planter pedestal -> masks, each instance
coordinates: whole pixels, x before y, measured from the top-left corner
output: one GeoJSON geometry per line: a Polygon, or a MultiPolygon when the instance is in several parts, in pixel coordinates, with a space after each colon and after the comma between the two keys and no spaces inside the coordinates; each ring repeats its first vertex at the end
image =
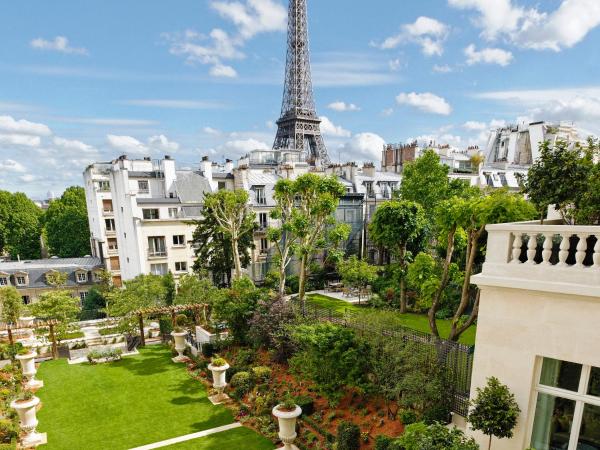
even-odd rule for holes
{"type": "Polygon", "coordinates": [[[176,363],[180,363],[185,362],[187,358],[183,354],[183,353],[187,346],[185,339],[187,332],[176,332],[174,331],[170,334],[174,337],[175,345],[175,349],[179,354],[171,360],[176,363]]]}
{"type": "Polygon", "coordinates": [[[47,433],[36,433],[35,429],[36,429],[38,422],[36,415],[37,406],[39,405],[40,401],[36,396],[31,399],[26,401],[15,401],[11,402],[10,406],[17,411],[20,421],[20,427],[26,434],[21,441],[24,448],[36,447],[39,445],[47,443],[47,433]]]}
{"type": "Polygon", "coordinates": [[[217,392],[217,394],[209,397],[209,400],[215,405],[217,405],[226,402],[230,398],[223,391],[227,384],[226,381],[226,370],[230,367],[227,363],[223,366],[214,366],[210,363],[207,368],[212,372],[213,378],[213,387],[217,392]]]}
{"type": "Polygon", "coordinates": [[[37,370],[35,366],[35,361],[36,353],[37,352],[33,351],[29,353],[24,355],[16,355],[16,359],[20,361],[22,368],[22,372],[27,381],[25,385],[27,389],[34,390],[41,388],[45,384],[40,380],[36,380],[35,377],[37,370]]]}
{"type": "Polygon", "coordinates": [[[297,434],[295,430],[297,418],[302,414],[302,409],[298,406],[292,411],[284,411],[280,410],[280,405],[278,405],[273,408],[272,413],[278,419],[279,427],[279,437],[283,443],[285,445],[277,450],[298,450],[298,446],[292,445],[297,436],[297,434]]]}

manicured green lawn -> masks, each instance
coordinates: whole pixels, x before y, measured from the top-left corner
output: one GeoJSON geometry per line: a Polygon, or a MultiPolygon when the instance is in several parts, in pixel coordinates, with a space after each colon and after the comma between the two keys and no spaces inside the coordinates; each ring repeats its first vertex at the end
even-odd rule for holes
{"type": "MultiPolygon", "coordinates": [[[[162,346],[150,346],[140,350],[140,355],[124,358],[118,362],[94,365],[84,364],[70,365],[64,360],[42,362],[37,377],[44,381],[44,387],[37,392],[44,405],[38,413],[38,431],[48,433],[48,445],[41,448],[61,450],[112,450],[127,449],[232,423],[233,416],[225,407],[212,405],[207,398],[206,390],[202,384],[188,376],[184,365],[172,363],[170,351],[162,346]]],[[[232,440],[239,440],[239,434],[232,433],[232,440]]],[[[229,432],[222,433],[222,438],[228,439],[229,432]]],[[[221,440],[225,448],[233,448],[221,440]]],[[[257,434],[249,430],[250,435],[257,434]]],[[[206,448],[200,446],[188,448],[206,448]]],[[[252,439],[261,438],[257,435],[252,439]]]]}
{"type": "MultiPolygon", "coordinates": [[[[370,308],[353,304],[331,297],[319,294],[311,294],[306,297],[309,302],[322,307],[332,309],[338,312],[342,313],[346,310],[367,315],[373,310],[370,308]]],[[[410,313],[403,314],[397,313],[389,313],[391,318],[399,325],[405,326],[423,332],[430,333],[428,319],[426,315],[410,313]]],[[[460,342],[471,345],[475,343],[476,326],[472,326],[460,337],[460,342]]],[[[449,335],[451,324],[450,320],[437,320],[438,328],[442,337],[446,337],[449,335]]]]}
{"type": "Polygon", "coordinates": [[[234,449],[259,450],[273,450],[275,446],[270,441],[251,430],[247,428],[239,428],[197,439],[169,446],[164,448],[168,450],[211,450],[234,449]]]}

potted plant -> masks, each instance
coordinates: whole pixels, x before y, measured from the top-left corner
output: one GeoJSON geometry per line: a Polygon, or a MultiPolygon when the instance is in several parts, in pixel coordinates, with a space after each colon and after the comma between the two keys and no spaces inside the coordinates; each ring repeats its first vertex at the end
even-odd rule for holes
{"type": "Polygon", "coordinates": [[[10,404],[11,408],[15,409],[20,419],[20,426],[25,434],[24,438],[22,440],[22,446],[25,448],[34,447],[38,445],[46,443],[46,433],[40,434],[35,432],[38,422],[36,415],[36,407],[40,402],[39,398],[35,397],[31,391],[25,390],[14,400],[10,404]]]}
{"type": "Polygon", "coordinates": [[[285,445],[278,450],[298,450],[298,447],[292,444],[297,436],[296,429],[296,422],[298,417],[302,414],[302,410],[295,402],[292,396],[288,393],[284,398],[282,402],[273,408],[272,413],[278,419],[279,427],[279,437],[284,444],[285,445]]]}
{"type": "Polygon", "coordinates": [[[187,346],[186,343],[185,338],[187,334],[187,330],[184,328],[187,323],[187,317],[182,314],[175,316],[174,328],[171,334],[174,338],[175,344],[175,349],[179,355],[172,359],[175,362],[184,362],[186,359],[183,354],[183,353],[187,346]]]}
{"type": "Polygon", "coordinates": [[[39,388],[43,386],[43,381],[34,379],[37,372],[35,364],[36,351],[32,349],[28,348],[21,348],[17,353],[16,358],[20,361],[22,369],[23,376],[27,379],[25,386],[29,389],[35,389],[39,388]]]}
{"type": "Polygon", "coordinates": [[[226,370],[230,367],[226,360],[216,355],[208,366],[208,369],[212,372],[213,380],[213,387],[218,393],[214,396],[210,397],[211,402],[215,404],[221,403],[227,399],[227,395],[223,393],[224,389],[227,385],[226,380],[226,370]]]}

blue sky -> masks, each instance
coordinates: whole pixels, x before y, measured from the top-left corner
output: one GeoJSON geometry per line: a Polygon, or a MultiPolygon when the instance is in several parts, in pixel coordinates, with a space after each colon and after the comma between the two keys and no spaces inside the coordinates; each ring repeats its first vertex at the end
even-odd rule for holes
{"type": "MultiPolygon", "coordinates": [[[[252,148],[271,147],[281,102],[285,55],[285,27],[287,4],[284,0],[74,1],[31,0],[4,4],[0,32],[0,189],[25,192],[40,199],[50,190],[58,194],[68,185],[81,183],[81,174],[88,162],[112,159],[125,152],[133,157],[171,154],[184,166],[195,166],[203,154],[220,161],[225,157],[236,158],[252,148]]],[[[383,142],[403,142],[415,138],[465,147],[474,144],[484,145],[489,127],[525,120],[572,120],[586,133],[600,134],[600,51],[600,2],[596,0],[552,0],[534,2],[523,0],[374,0],[367,2],[336,0],[309,0],[309,23],[316,104],[332,160],[377,160],[383,142]]]]}

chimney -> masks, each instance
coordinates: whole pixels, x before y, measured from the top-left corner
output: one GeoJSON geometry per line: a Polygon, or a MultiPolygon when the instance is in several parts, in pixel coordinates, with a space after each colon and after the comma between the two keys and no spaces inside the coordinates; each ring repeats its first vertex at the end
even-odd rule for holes
{"type": "Polygon", "coordinates": [[[167,154],[162,161],[162,167],[164,176],[165,188],[165,192],[169,197],[175,190],[176,173],[175,160],[171,159],[167,154]]]}
{"type": "Polygon", "coordinates": [[[226,159],[224,169],[226,174],[227,173],[232,173],[233,169],[233,161],[230,159],[226,159]]]}
{"type": "Polygon", "coordinates": [[[200,166],[202,174],[206,179],[212,180],[212,164],[210,161],[208,156],[203,156],[202,159],[200,166]]]}
{"type": "Polygon", "coordinates": [[[363,175],[370,177],[375,177],[375,167],[373,163],[367,162],[363,164],[363,170],[362,168],[363,175]]]}

